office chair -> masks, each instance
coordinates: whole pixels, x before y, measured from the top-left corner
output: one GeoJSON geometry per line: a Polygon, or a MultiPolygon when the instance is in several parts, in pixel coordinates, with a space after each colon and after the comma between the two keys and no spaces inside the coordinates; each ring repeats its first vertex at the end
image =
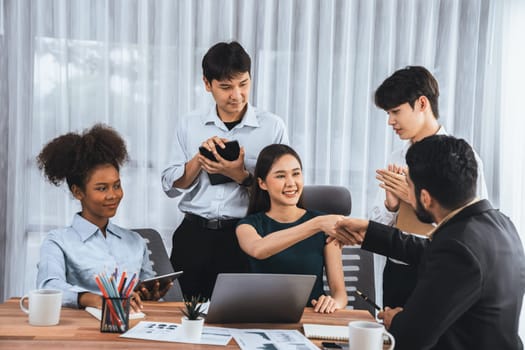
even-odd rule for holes
{"type": "MultiPolygon", "coordinates": [[[[131,230],[138,233],[146,240],[149,252],[150,259],[153,265],[153,269],[157,275],[163,275],[174,271],[170,260],[161,237],[159,233],[156,230],[148,228],[142,228],[131,230]]],[[[183,301],[183,297],[180,285],[178,279],[176,279],[173,285],[163,298],[164,301],[183,301]]]]}
{"type": "MultiPolygon", "coordinates": [[[[343,268],[345,284],[348,297],[348,307],[356,309],[365,309],[375,316],[375,309],[355,294],[357,289],[374,299],[375,294],[374,271],[373,254],[358,247],[345,246],[342,251],[343,255],[343,268]]],[[[349,189],[343,186],[323,185],[305,185],[303,189],[303,203],[306,208],[320,211],[330,214],[337,214],[347,216],[351,214],[351,195],[349,189]]],[[[325,290],[329,290],[325,274],[324,279],[325,290]]]]}

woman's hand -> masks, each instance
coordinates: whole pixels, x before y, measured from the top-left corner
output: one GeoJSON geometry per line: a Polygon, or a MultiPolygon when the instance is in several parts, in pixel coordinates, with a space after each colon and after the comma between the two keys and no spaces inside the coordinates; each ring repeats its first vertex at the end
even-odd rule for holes
{"type": "Polygon", "coordinates": [[[154,301],[158,300],[164,296],[173,285],[173,282],[172,282],[168,284],[162,289],[160,289],[160,282],[156,281],[151,289],[148,289],[145,284],[140,284],[137,288],[137,292],[141,300],[150,300],[154,301]]]}
{"type": "Polygon", "coordinates": [[[102,307],[102,298],[100,295],[89,292],[82,292],[84,293],[79,293],[78,300],[78,304],[82,307],[93,307],[101,309],[102,307]]]}
{"type": "Polygon", "coordinates": [[[134,312],[140,312],[143,307],[143,305],[141,299],[141,298],[138,292],[133,292],[130,298],[130,303],[131,307],[134,312]]]}
{"type": "Polygon", "coordinates": [[[332,313],[339,309],[340,307],[334,299],[330,296],[325,295],[321,295],[316,301],[314,298],[311,302],[314,308],[314,312],[323,313],[332,313]]]}
{"type": "Polygon", "coordinates": [[[340,235],[336,229],[336,225],[339,221],[344,219],[346,217],[339,215],[321,215],[314,218],[313,220],[316,220],[316,224],[319,230],[323,232],[327,235],[337,240],[342,237],[340,235]]]}

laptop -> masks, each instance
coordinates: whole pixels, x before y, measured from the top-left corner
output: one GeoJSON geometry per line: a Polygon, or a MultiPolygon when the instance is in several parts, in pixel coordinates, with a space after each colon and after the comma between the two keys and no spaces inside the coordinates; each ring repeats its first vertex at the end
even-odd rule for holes
{"type": "Polygon", "coordinates": [[[212,294],[206,318],[206,323],[296,323],[300,320],[316,279],[316,275],[276,274],[236,273],[223,273],[218,275],[212,294]]]}

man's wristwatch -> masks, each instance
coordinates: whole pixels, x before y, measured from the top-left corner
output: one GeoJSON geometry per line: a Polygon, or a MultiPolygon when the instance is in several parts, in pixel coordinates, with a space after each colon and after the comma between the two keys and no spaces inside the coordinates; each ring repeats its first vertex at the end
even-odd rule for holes
{"type": "Polygon", "coordinates": [[[250,172],[249,174],[239,185],[241,186],[248,187],[252,185],[253,181],[253,176],[250,172]]]}

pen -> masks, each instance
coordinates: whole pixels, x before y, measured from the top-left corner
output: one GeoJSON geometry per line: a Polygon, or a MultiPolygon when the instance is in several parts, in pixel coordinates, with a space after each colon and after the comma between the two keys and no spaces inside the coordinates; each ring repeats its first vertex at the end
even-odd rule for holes
{"type": "Polygon", "coordinates": [[[364,299],[365,303],[366,302],[375,308],[376,310],[381,311],[382,311],[382,308],[381,308],[372,300],[366,295],[358,290],[356,290],[356,292],[360,297],[364,299]]]}

